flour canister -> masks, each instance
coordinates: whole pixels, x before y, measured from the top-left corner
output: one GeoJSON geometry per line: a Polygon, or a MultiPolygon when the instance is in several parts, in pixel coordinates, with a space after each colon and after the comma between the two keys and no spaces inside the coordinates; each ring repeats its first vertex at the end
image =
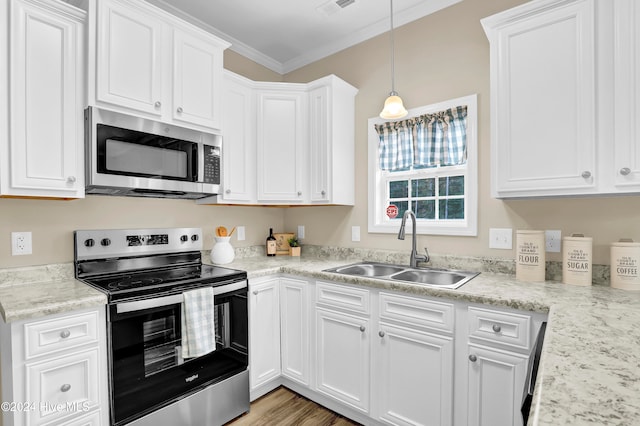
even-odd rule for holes
{"type": "Polygon", "coordinates": [[[640,243],[635,242],[628,240],[622,240],[619,242],[611,244],[611,262],[610,266],[611,276],[611,287],[626,290],[640,291],[640,243]]]}
{"type": "Polygon", "coordinates": [[[544,231],[530,230],[518,230],[516,237],[516,279],[524,281],[540,282],[545,281],[545,238],[544,231]]]}
{"type": "Polygon", "coordinates": [[[575,285],[588,286],[592,285],[592,237],[585,237],[580,234],[573,234],[572,237],[563,237],[563,283],[575,285]]]}

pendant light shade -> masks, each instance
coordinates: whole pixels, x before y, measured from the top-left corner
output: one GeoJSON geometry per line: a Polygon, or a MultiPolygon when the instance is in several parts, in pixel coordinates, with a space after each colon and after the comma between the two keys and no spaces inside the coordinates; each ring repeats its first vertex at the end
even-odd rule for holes
{"type": "Polygon", "coordinates": [[[391,49],[391,84],[392,88],[388,98],[385,100],[384,107],[379,116],[384,119],[400,119],[408,114],[407,110],[404,108],[403,101],[395,90],[394,51],[393,22],[393,0],[390,0],[390,27],[391,49]]]}

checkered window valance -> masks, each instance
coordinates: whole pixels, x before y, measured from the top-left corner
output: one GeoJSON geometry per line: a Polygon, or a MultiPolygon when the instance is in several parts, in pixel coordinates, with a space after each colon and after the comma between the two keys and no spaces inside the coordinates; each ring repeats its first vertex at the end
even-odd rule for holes
{"type": "Polygon", "coordinates": [[[466,128],[467,106],[460,106],[431,114],[426,114],[400,121],[383,123],[374,126],[379,136],[379,165],[382,170],[396,171],[438,166],[447,166],[465,164],[467,155],[466,128]]]}

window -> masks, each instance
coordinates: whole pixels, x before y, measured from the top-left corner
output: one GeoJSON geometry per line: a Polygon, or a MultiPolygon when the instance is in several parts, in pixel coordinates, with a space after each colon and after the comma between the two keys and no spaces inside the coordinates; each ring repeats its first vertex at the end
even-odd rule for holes
{"type": "Polygon", "coordinates": [[[394,122],[389,122],[377,117],[369,119],[368,141],[369,145],[369,233],[397,233],[402,216],[408,208],[416,214],[418,234],[459,235],[477,235],[477,95],[472,95],[410,110],[407,118],[394,122]]]}

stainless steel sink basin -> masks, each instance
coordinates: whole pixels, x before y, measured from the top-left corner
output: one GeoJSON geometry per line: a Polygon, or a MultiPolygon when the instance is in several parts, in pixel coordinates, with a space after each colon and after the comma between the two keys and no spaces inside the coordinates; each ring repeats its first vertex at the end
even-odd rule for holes
{"type": "Polygon", "coordinates": [[[433,268],[412,268],[408,266],[369,262],[361,262],[359,263],[342,266],[325,270],[325,272],[330,272],[347,275],[362,276],[393,281],[399,281],[419,285],[433,287],[453,289],[458,288],[479,274],[480,273],[433,268]]]}

